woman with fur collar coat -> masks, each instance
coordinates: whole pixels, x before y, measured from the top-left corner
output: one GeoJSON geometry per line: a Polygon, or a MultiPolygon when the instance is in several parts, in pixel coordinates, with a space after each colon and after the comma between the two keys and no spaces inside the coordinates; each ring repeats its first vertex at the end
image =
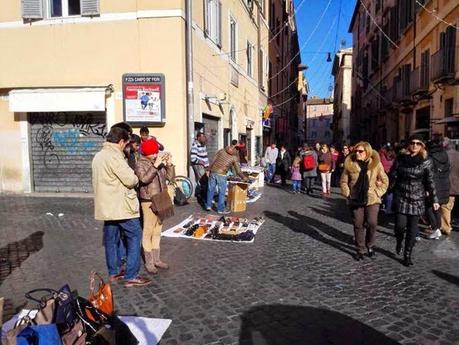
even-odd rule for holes
{"type": "Polygon", "coordinates": [[[428,193],[433,205],[434,210],[438,210],[440,207],[434,183],[433,168],[432,160],[428,158],[423,139],[421,135],[413,134],[408,141],[408,148],[400,151],[393,166],[390,174],[391,178],[391,188],[394,192],[394,208],[396,213],[395,232],[397,242],[396,247],[396,253],[401,255],[403,240],[406,234],[403,265],[408,266],[413,265],[412,258],[412,251],[415,244],[415,238],[418,231],[418,225],[419,219],[425,212],[426,193],[428,193]]]}
{"type": "Polygon", "coordinates": [[[346,159],[344,163],[344,170],[341,176],[340,183],[342,194],[347,198],[350,209],[354,227],[354,231],[357,250],[356,260],[361,260],[364,258],[363,254],[368,250],[368,256],[374,258],[375,254],[373,247],[375,243],[378,215],[382,197],[385,193],[388,187],[389,181],[380,160],[379,154],[374,150],[368,142],[360,142],[354,146],[354,150],[346,159]]]}

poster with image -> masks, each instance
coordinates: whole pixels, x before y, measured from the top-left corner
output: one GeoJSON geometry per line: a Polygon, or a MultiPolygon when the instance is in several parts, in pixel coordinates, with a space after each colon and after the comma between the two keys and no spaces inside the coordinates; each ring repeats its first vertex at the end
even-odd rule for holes
{"type": "Polygon", "coordinates": [[[161,74],[125,74],[123,77],[123,92],[124,114],[125,121],[129,123],[143,125],[159,125],[163,124],[165,119],[164,112],[164,76],[161,74]]]}

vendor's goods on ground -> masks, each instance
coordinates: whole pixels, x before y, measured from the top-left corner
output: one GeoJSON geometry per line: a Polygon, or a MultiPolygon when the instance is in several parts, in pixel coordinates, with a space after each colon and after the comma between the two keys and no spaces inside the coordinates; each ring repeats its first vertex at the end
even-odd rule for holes
{"type": "Polygon", "coordinates": [[[61,289],[57,290],[46,288],[37,289],[30,291],[25,295],[27,299],[37,302],[37,308],[31,310],[25,309],[2,326],[1,342],[8,345],[71,345],[134,345],[138,344],[153,345],[157,344],[172,321],[133,317],[125,318],[114,315],[112,295],[110,285],[105,283],[97,273],[93,272],[90,278],[91,283],[89,299],[86,299],[71,291],[69,285],[64,285],[61,289]],[[98,285],[94,284],[98,280],[98,285]]]}
{"type": "Polygon", "coordinates": [[[236,241],[239,242],[253,242],[257,231],[264,222],[264,217],[257,217],[253,219],[234,217],[223,217],[215,215],[199,215],[195,216],[191,215],[179,224],[163,232],[161,236],[170,237],[190,238],[202,240],[236,241]]]}

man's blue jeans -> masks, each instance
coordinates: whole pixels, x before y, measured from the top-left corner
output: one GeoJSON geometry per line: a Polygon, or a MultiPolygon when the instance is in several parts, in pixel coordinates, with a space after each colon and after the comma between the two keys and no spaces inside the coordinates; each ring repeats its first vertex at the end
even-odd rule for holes
{"type": "Polygon", "coordinates": [[[217,211],[220,212],[224,211],[225,207],[225,195],[227,187],[227,176],[220,175],[215,173],[210,173],[209,178],[208,185],[207,202],[206,204],[207,208],[211,208],[213,199],[217,185],[218,185],[218,202],[217,211]]]}
{"type": "Polygon", "coordinates": [[[104,241],[106,261],[107,266],[110,276],[117,275],[121,269],[121,258],[119,258],[119,251],[120,233],[122,233],[125,237],[127,248],[127,255],[125,277],[126,280],[130,280],[135,278],[138,276],[140,268],[140,253],[141,247],[142,231],[139,218],[132,218],[134,219],[107,221],[104,222],[104,241]]]}
{"type": "Polygon", "coordinates": [[[267,182],[272,182],[275,174],[276,168],[276,164],[270,163],[268,163],[267,166],[267,170],[268,174],[267,178],[267,182]]]}

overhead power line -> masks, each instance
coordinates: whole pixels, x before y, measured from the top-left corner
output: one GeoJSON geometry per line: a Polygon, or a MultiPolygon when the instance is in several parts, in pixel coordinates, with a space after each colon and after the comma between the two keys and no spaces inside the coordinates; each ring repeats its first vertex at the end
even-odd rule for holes
{"type": "Polygon", "coordinates": [[[459,30],[459,27],[448,22],[439,17],[438,15],[426,8],[424,4],[423,4],[417,0],[416,1],[416,3],[422,7],[425,11],[431,15],[436,19],[441,22],[445,23],[447,25],[456,29],[457,30],[459,30]]]}

